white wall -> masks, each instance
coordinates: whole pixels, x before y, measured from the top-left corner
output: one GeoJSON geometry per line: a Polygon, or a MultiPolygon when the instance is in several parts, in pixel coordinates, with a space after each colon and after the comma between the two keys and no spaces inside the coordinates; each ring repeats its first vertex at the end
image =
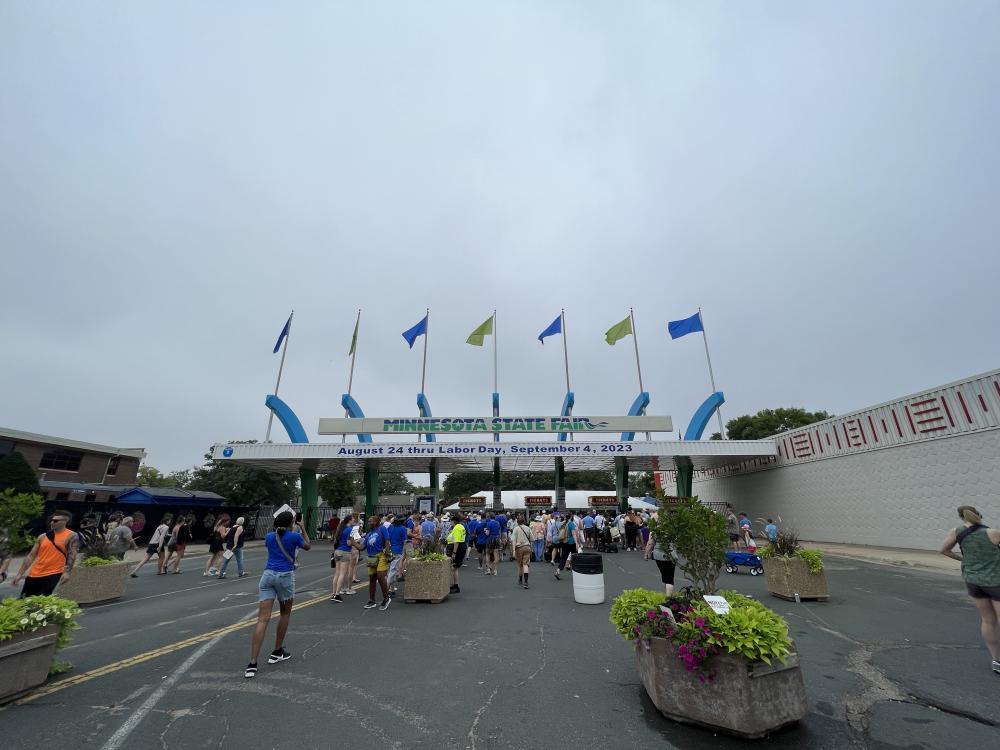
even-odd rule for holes
{"type": "Polygon", "coordinates": [[[696,476],[692,490],[704,501],[726,501],[753,518],[782,516],[781,526],[794,529],[804,539],[834,542],[927,549],[937,549],[948,529],[960,525],[955,509],[962,504],[976,505],[991,525],[1000,527],[1000,429],[986,429],[823,459],[775,466],[741,474],[714,477],[696,476]]]}

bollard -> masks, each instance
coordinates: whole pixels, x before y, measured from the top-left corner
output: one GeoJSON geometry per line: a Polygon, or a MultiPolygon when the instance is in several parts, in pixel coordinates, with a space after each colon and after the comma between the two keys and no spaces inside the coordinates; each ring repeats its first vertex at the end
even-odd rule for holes
{"type": "Polygon", "coordinates": [[[797,604],[801,602],[800,595],[797,591],[794,594],[794,600],[797,604]]]}

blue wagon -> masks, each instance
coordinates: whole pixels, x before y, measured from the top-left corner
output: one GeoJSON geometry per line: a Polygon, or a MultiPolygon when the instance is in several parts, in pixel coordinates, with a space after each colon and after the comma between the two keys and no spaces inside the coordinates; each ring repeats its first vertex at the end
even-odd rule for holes
{"type": "Polygon", "coordinates": [[[761,559],[755,554],[747,552],[734,552],[730,551],[725,554],[726,561],[725,566],[726,573],[737,573],[740,566],[749,567],[751,575],[755,576],[763,574],[764,570],[761,559]]]}

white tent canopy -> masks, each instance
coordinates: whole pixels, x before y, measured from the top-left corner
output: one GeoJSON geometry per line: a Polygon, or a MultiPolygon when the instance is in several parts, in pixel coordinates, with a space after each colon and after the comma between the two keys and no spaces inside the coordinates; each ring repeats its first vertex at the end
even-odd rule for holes
{"type": "MultiPolygon", "coordinates": [[[[551,490],[539,490],[517,491],[501,491],[501,501],[505,509],[521,510],[525,508],[524,497],[551,497],[550,507],[555,507],[555,492],[551,490]]],[[[588,497],[593,496],[612,496],[616,493],[612,490],[566,490],[566,507],[573,510],[589,508],[588,497]]],[[[647,499],[630,497],[629,506],[634,509],[655,510],[657,506],[651,497],[647,499]]],[[[471,496],[485,499],[488,508],[492,501],[492,491],[483,491],[471,496]]],[[[456,510],[460,507],[457,502],[446,507],[445,510],[456,510]]]]}

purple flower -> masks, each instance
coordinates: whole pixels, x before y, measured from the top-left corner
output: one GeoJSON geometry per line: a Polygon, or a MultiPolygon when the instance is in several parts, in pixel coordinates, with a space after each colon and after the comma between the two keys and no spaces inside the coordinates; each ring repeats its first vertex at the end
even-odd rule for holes
{"type": "Polygon", "coordinates": [[[655,617],[656,613],[653,609],[647,611],[646,615],[649,619],[655,617]]]}
{"type": "Polygon", "coordinates": [[[705,622],[704,618],[700,617],[699,617],[695,619],[695,624],[698,628],[702,628],[705,626],[705,622]]]}
{"type": "Polygon", "coordinates": [[[703,659],[705,658],[707,654],[706,649],[702,648],[698,648],[698,655],[703,659]]]}

